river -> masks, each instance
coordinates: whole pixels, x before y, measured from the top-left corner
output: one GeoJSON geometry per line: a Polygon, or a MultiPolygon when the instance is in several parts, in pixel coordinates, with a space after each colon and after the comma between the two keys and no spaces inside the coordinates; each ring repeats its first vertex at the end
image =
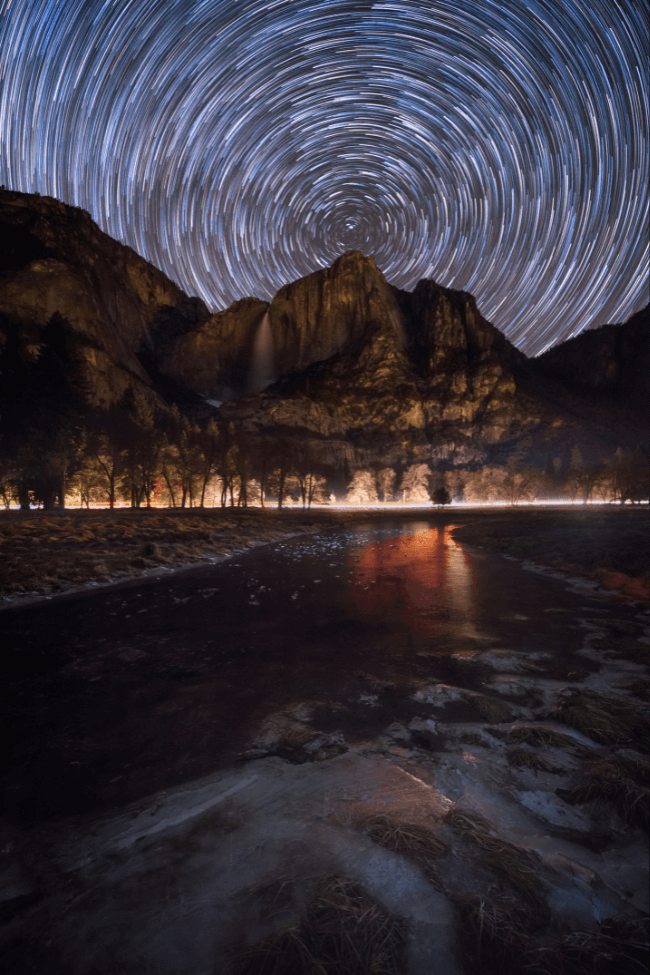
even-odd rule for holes
{"type": "MultiPolygon", "coordinates": [[[[610,911],[642,911],[643,842],[627,831],[625,856],[616,854],[618,840],[591,842],[598,829],[584,812],[557,799],[555,791],[579,768],[575,757],[549,774],[511,768],[505,747],[512,725],[538,721],[566,685],[603,691],[646,670],[631,660],[605,661],[592,644],[614,617],[642,638],[647,617],[638,607],[621,607],[580,580],[564,581],[545,571],[454,542],[452,518],[445,524],[389,519],[297,538],[248,552],[211,567],[51,600],[1,614],[5,635],[4,739],[11,744],[3,771],[5,803],[5,865],[14,884],[12,924],[39,924],[41,933],[30,948],[13,947],[16,972],[161,971],[198,975],[220,971],[236,929],[240,942],[268,934],[269,924],[244,900],[263,878],[290,875],[296,890],[328,871],[352,876],[386,908],[409,919],[408,971],[427,974],[434,953],[440,972],[460,972],[450,897],[425,882],[403,859],[359,838],[358,822],[381,809],[412,821],[442,820],[454,803],[479,810],[539,857],[560,856],[595,877],[571,907],[588,927],[606,902],[610,911]],[[220,826],[197,841],[197,826],[218,807],[220,826]]],[[[283,920],[293,921],[301,903],[297,892],[283,920]]],[[[558,880],[560,912],[572,901],[558,880]]]]}

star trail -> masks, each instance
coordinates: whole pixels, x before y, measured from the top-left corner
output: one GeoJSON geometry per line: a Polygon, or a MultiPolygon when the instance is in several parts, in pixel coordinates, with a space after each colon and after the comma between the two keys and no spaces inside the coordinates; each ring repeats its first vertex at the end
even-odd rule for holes
{"type": "Polygon", "coordinates": [[[647,301],[648,109],[645,3],[608,0],[376,0],[0,0],[0,182],[12,189],[47,194],[87,209],[105,232],[138,250],[190,294],[199,294],[214,311],[245,295],[269,298],[284,284],[331,262],[347,248],[372,254],[390,282],[411,289],[422,276],[475,294],[482,312],[530,355],[591,325],[623,320],[647,301]]]}

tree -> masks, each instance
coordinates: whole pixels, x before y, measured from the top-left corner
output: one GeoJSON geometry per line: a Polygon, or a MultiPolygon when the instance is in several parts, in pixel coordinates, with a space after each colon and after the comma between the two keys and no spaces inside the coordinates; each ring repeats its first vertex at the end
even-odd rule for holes
{"type": "Polygon", "coordinates": [[[269,437],[262,437],[255,442],[249,449],[249,455],[251,459],[253,472],[259,480],[260,502],[263,510],[265,506],[265,499],[268,486],[268,481],[273,467],[274,459],[274,445],[273,440],[269,437]]]}
{"type": "Polygon", "coordinates": [[[345,499],[347,503],[360,505],[367,504],[373,504],[378,502],[378,497],[375,482],[375,477],[373,472],[369,470],[355,470],[351,483],[348,488],[345,499]]]}
{"type": "Polygon", "coordinates": [[[15,461],[10,457],[0,454],[0,501],[7,508],[9,508],[13,499],[17,496],[16,490],[19,477],[19,468],[15,461]]]}
{"type": "Polygon", "coordinates": [[[85,434],[73,417],[60,416],[43,428],[28,430],[16,458],[19,471],[18,491],[21,507],[29,507],[30,499],[42,503],[45,510],[52,510],[57,505],[64,509],[68,482],[83,466],[85,434]]]}
{"type": "Polygon", "coordinates": [[[614,457],[614,462],[608,470],[603,479],[607,482],[611,499],[622,504],[628,501],[636,502],[646,500],[649,494],[649,473],[647,463],[645,465],[641,458],[619,456],[614,457]]]}
{"type": "Polygon", "coordinates": [[[125,434],[124,467],[122,483],[133,507],[140,507],[143,500],[149,508],[156,480],[161,468],[161,458],[164,441],[163,432],[156,423],[153,411],[143,393],[138,389],[131,387],[124,398],[125,418],[125,434]]]}
{"type": "Polygon", "coordinates": [[[569,482],[573,496],[580,495],[585,503],[590,499],[596,487],[603,479],[606,475],[606,471],[603,465],[590,465],[571,470],[569,477],[569,482]]]}
{"type": "Polygon", "coordinates": [[[221,492],[220,499],[221,507],[225,507],[228,502],[228,494],[230,494],[230,505],[234,506],[234,484],[237,473],[236,460],[236,450],[234,440],[234,424],[230,423],[220,426],[214,469],[221,481],[221,492]]]}
{"type": "Polygon", "coordinates": [[[315,462],[313,452],[309,444],[304,441],[296,445],[294,455],[294,471],[298,482],[303,508],[311,506],[316,489],[317,482],[317,478],[314,472],[315,462]]]}
{"type": "Polygon", "coordinates": [[[88,461],[93,462],[100,476],[100,480],[107,488],[109,508],[114,509],[116,498],[117,485],[124,472],[124,454],[126,443],[125,415],[124,410],[117,406],[113,406],[106,413],[91,420],[86,443],[86,454],[88,461]]]}
{"type": "Polygon", "coordinates": [[[248,507],[248,488],[253,472],[253,467],[251,446],[244,429],[233,425],[231,431],[232,445],[232,462],[238,483],[238,497],[237,506],[248,507]]]}
{"type": "Polygon", "coordinates": [[[501,490],[503,499],[508,501],[513,505],[522,500],[530,500],[535,490],[539,473],[536,469],[524,467],[517,462],[511,462],[506,469],[501,484],[501,490]]]}
{"type": "Polygon", "coordinates": [[[432,496],[433,503],[439,506],[444,506],[450,504],[452,499],[450,494],[446,487],[443,485],[434,489],[432,496]]]}
{"type": "Polygon", "coordinates": [[[272,472],[269,478],[269,488],[277,496],[278,502],[277,506],[281,509],[285,496],[285,491],[287,476],[293,471],[293,444],[284,436],[280,436],[273,439],[272,444],[272,472]]]}
{"type": "Polygon", "coordinates": [[[375,478],[375,485],[379,501],[382,502],[390,502],[394,500],[394,496],[396,479],[396,473],[391,467],[385,467],[376,471],[375,478]]]}
{"type": "Polygon", "coordinates": [[[181,495],[181,507],[185,507],[187,502],[192,508],[199,484],[202,484],[202,502],[205,490],[205,483],[211,475],[214,462],[213,453],[208,457],[208,471],[206,465],[204,451],[208,445],[208,438],[203,438],[201,428],[180,414],[175,404],[170,410],[165,423],[165,441],[161,454],[161,472],[170,493],[172,506],[176,506],[176,499],[173,487],[176,482],[175,478],[180,479],[181,495]]]}
{"type": "Polygon", "coordinates": [[[429,488],[430,470],[427,464],[422,463],[409,466],[403,473],[399,488],[402,495],[401,500],[409,503],[424,504],[428,504],[430,500],[429,488]]]}

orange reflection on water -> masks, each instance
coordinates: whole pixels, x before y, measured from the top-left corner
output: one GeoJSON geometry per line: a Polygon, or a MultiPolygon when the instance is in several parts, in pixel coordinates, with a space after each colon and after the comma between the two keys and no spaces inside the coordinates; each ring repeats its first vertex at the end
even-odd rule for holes
{"type": "Polygon", "coordinates": [[[471,560],[460,544],[455,542],[451,534],[454,525],[431,527],[425,523],[414,531],[368,544],[359,557],[350,591],[356,608],[363,615],[378,619],[389,619],[407,624],[410,629],[429,635],[453,618],[456,624],[469,624],[473,613],[473,574],[471,560]]]}

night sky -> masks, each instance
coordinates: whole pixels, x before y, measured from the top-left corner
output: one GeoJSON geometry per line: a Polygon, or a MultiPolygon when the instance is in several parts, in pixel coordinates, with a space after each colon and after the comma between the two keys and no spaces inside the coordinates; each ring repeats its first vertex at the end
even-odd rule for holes
{"type": "Polygon", "coordinates": [[[331,262],[347,248],[373,255],[389,282],[411,289],[422,276],[475,293],[483,313],[530,355],[588,326],[624,319],[647,302],[648,108],[645,3],[610,0],[265,0],[0,0],[0,182],[13,189],[48,194],[88,209],[103,230],[134,248],[216,311],[244,295],[270,298],[280,286],[331,262]]]}

